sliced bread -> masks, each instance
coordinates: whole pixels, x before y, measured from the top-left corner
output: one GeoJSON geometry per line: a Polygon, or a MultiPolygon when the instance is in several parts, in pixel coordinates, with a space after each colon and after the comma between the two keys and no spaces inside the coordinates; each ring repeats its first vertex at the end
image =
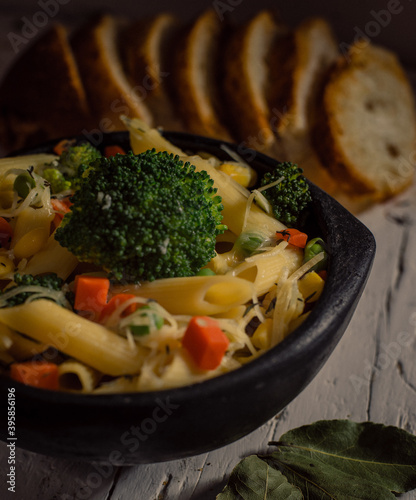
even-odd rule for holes
{"type": "Polygon", "coordinates": [[[287,32],[286,27],[282,25],[275,13],[265,9],[235,31],[228,44],[225,52],[224,93],[228,112],[232,120],[232,128],[237,140],[243,141],[245,145],[265,153],[279,156],[281,152],[274,133],[274,120],[267,99],[269,88],[269,58],[276,41],[281,39],[287,32]]]}
{"type": "Polygon", "coordinates": [[[90,117],[86,94],[69,44],[67,30],[63,25],[56,23],[33,43],[16,61],[7,74],[0,87],[0,106],[2,119],[0,133],[1,144],[6,151],[33,145],[46,140],[80,132],[89,123],[90,117]]]}
{"type": "Polygon", "coordinates": [[[172,14],[162,13],[152,18],[139,20],[131,25],[128,29],[121,45],[121,49],[125,62],[125,67],[134,87],[140,90],[151,114],[154,124],[169,130],[183,130],[183,126],[178,112],[173,104],[173,57],[180,25],[176,18],[172,14]]]}
{"type": "Polygon", "coordinates": [[[323,18],[311,18],[302,22],[284,38],[276,40],[269,59],[270,75],[269,105],[275,118],[275,130],[282,144],[284,159],[297,163],[302,167],[306,176],[313,182],[332,194],[336,188],[336,183],[328,171],[321,163],[312,145],[312,138],[310,132],[316,119],[318,98],[329,69],[334,63],[339,55],[338,46],[329,24],[323,18]]]}
{"type": "Polygon", "coordinates": [[[136,117],[152,125],[152,116],[146,105],[145,99],[139,87],[135,88],[128,79],[124,69],[119,50],[119,42],[121,33],[127,27],[124,22],[110,15],[100,15],[87,22],[75,35],[72,41],[72,45],[76,59],[96,123],[103,132],[125,129],[124,123],[119,119],[122,114],[131,117],[136,117]]]}
{"type": "Polygon", "coordinates": [[[198,134],[230,141],[231,137],[223,119],[225,111],[219,84],[222,71],[221,55],[223,50],[223,41],[226,34],[224,22],[221,22],[214,10],[207,10],[199,16],[184,31],[176,51],[175,62],[175,94],[177,108],[180,112],[187,131],[198,134]]]}
{"type": "Polygon", "coordinates": [[[416,127],[415,104],[411,87],[404,71],[395,54],[388,50],[362,40],[352,44],[347,54],[340,57],[330,74],[322,95],[321,112],[320,118],[314,132],[314,142],[322,160],[347,193],[354,195],[363,195],[382,200],[392,196],[403,190],[412,182],[415,162],[416,140],[416,127]]]}

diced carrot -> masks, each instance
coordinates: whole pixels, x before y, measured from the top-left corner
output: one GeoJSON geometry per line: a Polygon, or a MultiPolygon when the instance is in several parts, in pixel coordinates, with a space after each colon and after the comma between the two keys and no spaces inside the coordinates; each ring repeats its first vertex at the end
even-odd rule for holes
{"type": "Polygon", "coordinates": [[[69,201],[69,197],[60,200],[53,198],[52,197],[51,202],[52,206],[56,213],[54,218],[53,221],[55,228],[59,226],[62,221],[63,218],[66,213],[70,212],[70,207],[73,203],[69,201]]]}
{"type": "Polygon", "coordinates": [[[27,361],[29,362],[13,363],[10,367],[10,377],[15,380],[24,384],[40,388],[54,390],[58,390],[59,386],[58,367],[55,363],[38,361],[27,361]]]}
{"type": "MultiPolygon", "coordinates": [[[[115,310],[125,302],[135,297],[135,295],[131,294],[124,293],[120,293],[112,297],[104,307],[101,312],[99,318],[99,322],[104,322],[113,314],[115,310]]],[[[133,313],[137,308],[137,304],[133,303],[123,310],[121,316],[125,317],[133,313]]]]}
{"type": "Polygon", "coordinates": [[[60,200],[55,198],[51,198],[51,203],[54,210],[58,212],[62,212],[64,214],[69,212],[71,207],[72,203],[69,198],[70,197],[67,197],[60,200]]]}
{"type": "Polygon", "coordinates": [[[191,318],[182,340],[182,344],[187,350],[198,367],[204,370],[213,370],[219,366],[229,345],[229,341],[216,320],[206,316],[196,316],[191,318]]]}
{"type": "Polygon", "coordinates": [[[73,145],[75,141],[73,140],[64,139],[60,141],[53,147],[54,154],[60,155],[65,151],[71,146],[73,145]]]}
{"type": "Polygon", "coordinates": [[[69,198],[64,198],[63,200],[59,200],[54,198],[52,200],[51,198],[51,203],[54,210],[56,212],[54,220],[54,225],[57,226],[59,225],[63,218],[66,213],[70,212],[70,207],[72,204],[69,200],[69,198]]]}
{"type": "Polygon", "coordinates": [[[107,158],[113,156],[117,155],[115,154],[120,154],[124,155],[126,154],[124,150],[124,149],[117,145],[113,145],[109,146],[106,146],[104,150],[104,154],[107,158]]]}
{"type": "Polygon", "coordinates": [[[13,230],[10,224],[5,218],[1,217],[0,218],[0,246],[3,247],[8,248],[13,234],[13,230]]]}
{"type": "Polygon", "coordinates": [[[84,275],[78,275],[75,279],[75,294],[74,309],[80,311],[91,311],[99,314],[107,303],[107,298],[109,290],[110,284],[109,280],[106,278],[95,277],[84,275]]]}
{"type": "Polygon", "coordinates": [[[277,231],[275,236],[279,239],[282,239],[286,241],[290,244],[301,248],[305,248],[308,238],[307,234],[300,231],[294,228],[288,228],[281,231],[277,231]]]}

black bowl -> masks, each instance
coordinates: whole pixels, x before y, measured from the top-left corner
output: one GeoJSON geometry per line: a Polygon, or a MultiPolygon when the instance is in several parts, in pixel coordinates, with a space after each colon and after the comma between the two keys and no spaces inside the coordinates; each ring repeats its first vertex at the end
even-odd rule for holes
{"type": "MultiPolygon", "coordinates": [[[[17,446],[43,454],[85,460],[109,461],[115,464],[151,463],[188,457],[224,446],[252,432],[281,410],[302,391],[318,372],[342,336],[356,307],[370,271],[375,252],[374,238],[368,229],[331,197],[311,183],[310,188],[313,199],[309,233],[319,235],[326,240],[330,256],[327,282],[321,297],[305,322],[282,342],[253,362],[235,371],[207,381],[189,386],[157,392],[104,395],[82,395],[41,390],[17,383],[5,377],[0,378],[2,393],[12,386],[16,390],[17,446]]],[[[194,152],[204,151],[226,159],[227,155],[220,147],[220,141],[179,133],[165,133],[166,137],[183,150],[194,152]]],[[[227,143],[229,148],[240,153],[257,171],[267,171],[275,161],[259,153],[227,143]]],[[[129,150],[129,135],[124,132],[103,134],[97,147],[113,144],[118,144],[129,150]]],[[[6,412],[2,412],[0,430],[2,440],[7,441],[6,412]]],[[[24,153],[50,152],[52,144],[24,151],[24,153]]]]}

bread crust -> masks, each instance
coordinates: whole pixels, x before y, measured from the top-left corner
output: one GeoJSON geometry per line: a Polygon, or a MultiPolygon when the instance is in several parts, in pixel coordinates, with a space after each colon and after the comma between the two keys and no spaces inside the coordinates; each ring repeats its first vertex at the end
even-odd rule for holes
{"type": "Polygon", "coordinates": [[[0,86],[0,102],[2,121],[1,143],[7,150],[11,150],[33,145],[46,140],[80,132],[91,120],[86,94],[69,44],[67,30],[62,24],[54,23],[51,28],[31,45],[14,64],[0,86]]]}
{"type": "Polygon", "coordinates": [[[280,160],[298,163],[308,178],[355,211],[402,192],[413,181],[416,150],[416,112],[412,88],[398,59],[391,51],[375,46],[367,41],[356,41],[345,56],[338,55],[338,46],[328,22],[321,18],[307,19],[291,30],[282,24],[276,12],[268,10],[261,11],[244,24],[234,29],[209,9],[184,28],[168,13],[130,23],[106,14],[96,17],[82,27],[69,44],[66,28],[57,23],[33,43],[13,65],[0,86],[0,141],[4,152],[55,138],[74,135],[98,127],[101,132],[126,129],[119,115],[137,116],[149,125],[241,142],[241,146],[250,147],[280,160]]]}
{"type": "Polygon", "coordinates": [[[352,196],[368,196],[375,201],[384,200],[399,193],[412,183],[414,171],[411,159],[416,147],[416,124],[415,105],[411,86],[396,56],[389,50],[361,41],[352,45],[346,57],[340,57],[330,74],[322,95],[322,113],[314,131],[314,142],[321,158],[346,192],[352,196]]]}
{"type": "Polygon", "coordinates": [[[270,82],[269,103],[277,117],[276,132],[280,139],[284,150],[284,158],[300,165],[309,179],[331,194],[335,193],[337,189],[336,181],[320,160],[313,147],[311,134],[311,130],[316,119],[318,97],[328,70],[335,61],[338,55],[338,47],[330,26],[324,18],[310,18],[301,23],[283,39],[277,40],[269,61],[270,71],[270,82]]]}
{"type": "Polygon", "coordinates": [[[167,13],[161,13],[149,19],[143,19],[133,23],[122,38],[121,50],[125,65],[126,71],[134,87],[140,84],[146,93],[146,104],[152,115],[154,124],[170,130],[182,131],[184,128],[173,102],[173,58],[181,26],[175,16],[167,13]]]}
{"type": "Polygon", "coordinates": [[[231,135],[222,118],[224,106],[221,100],[221,95],[219,81],[222,66],[221,53],[223,44],[224,26],[213,10],[207,10],[185,29],[178,44],[175,57],[175,92],[177,108],[182,117],[188,131],[198,134],[231,141],[231,135]]]}
{"type": "Polygon", "coordinates": [[[266,153],[274,153],[279,155],[279,150],[274,132],[274,118],[271,114],[267,99],[269,88],[268,77],[270,52],[273,48],[276,40],[282,38],[288,30],[280,21],[276,13],[269,10],[264,10],[235,31],[226,47],[224,67],[225,67],[224,90],[228,112],[232,119],[232,127],[238,140],[242,141],[248,146],[266,153]]]}
{"type": "Polygon", "coordinates": [[[100,124],[99,128],[105,131],[122,130],[126,127],[120,119],[121,114],[132,117],[137,117],[152,126],[152,120],[151,115],[145,104],[145,99],[140,88],[131,85],[124,71],[119,54],[119,34],[120,26],[117,19],[109,15],[101,15],[94,18],[87,23],[77,32],[72,41],[72,46],[79,69],[88,97],[94,118],[100,124]]]}

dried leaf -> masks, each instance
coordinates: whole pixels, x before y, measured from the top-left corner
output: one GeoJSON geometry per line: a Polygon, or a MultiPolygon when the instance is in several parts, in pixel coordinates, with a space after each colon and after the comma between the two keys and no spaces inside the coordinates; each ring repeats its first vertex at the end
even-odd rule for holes
{"type": "Polygon", "coordinates": [[[292,500],[304,498],[306,500],[395,500],[395,494],[404,493],[416,488],[416,436],[396,427],[369,422],[357,423],[346,420],[321,421],[294,429],[284,434],[278,443],[270,443],[278,446],[277,451],[267,456],[249,456],[237,465],[231,475],[227,485],[217,500],[292,500]]]}
{"type": "Polygon", "coordinates": [[[227,485],[222,492],[215,498],[218,500],[271,500],[275,499],[284,500],[301,500],[303,497],[299,489],[291,485],[280,471],[275,468],[270,466],[265,461],[254,455],[245,458],[236,466],[232,472],[227,485]]]}
{"type": "Polygon", "coordinates": [[[308,499],[325,499],[350,500],[357,499],[373,500],[395,499],[394,493],[403,493],[416,487],[416,437],[405,431],[393,426],[386,426],[369,422],[357,423],[346,420],[334,420],[318,422],[292,430],[283,435],[278,444],[278,451],[265,459],[268,463],[280,469],[290,482],[300,488],[308,499]]]}

